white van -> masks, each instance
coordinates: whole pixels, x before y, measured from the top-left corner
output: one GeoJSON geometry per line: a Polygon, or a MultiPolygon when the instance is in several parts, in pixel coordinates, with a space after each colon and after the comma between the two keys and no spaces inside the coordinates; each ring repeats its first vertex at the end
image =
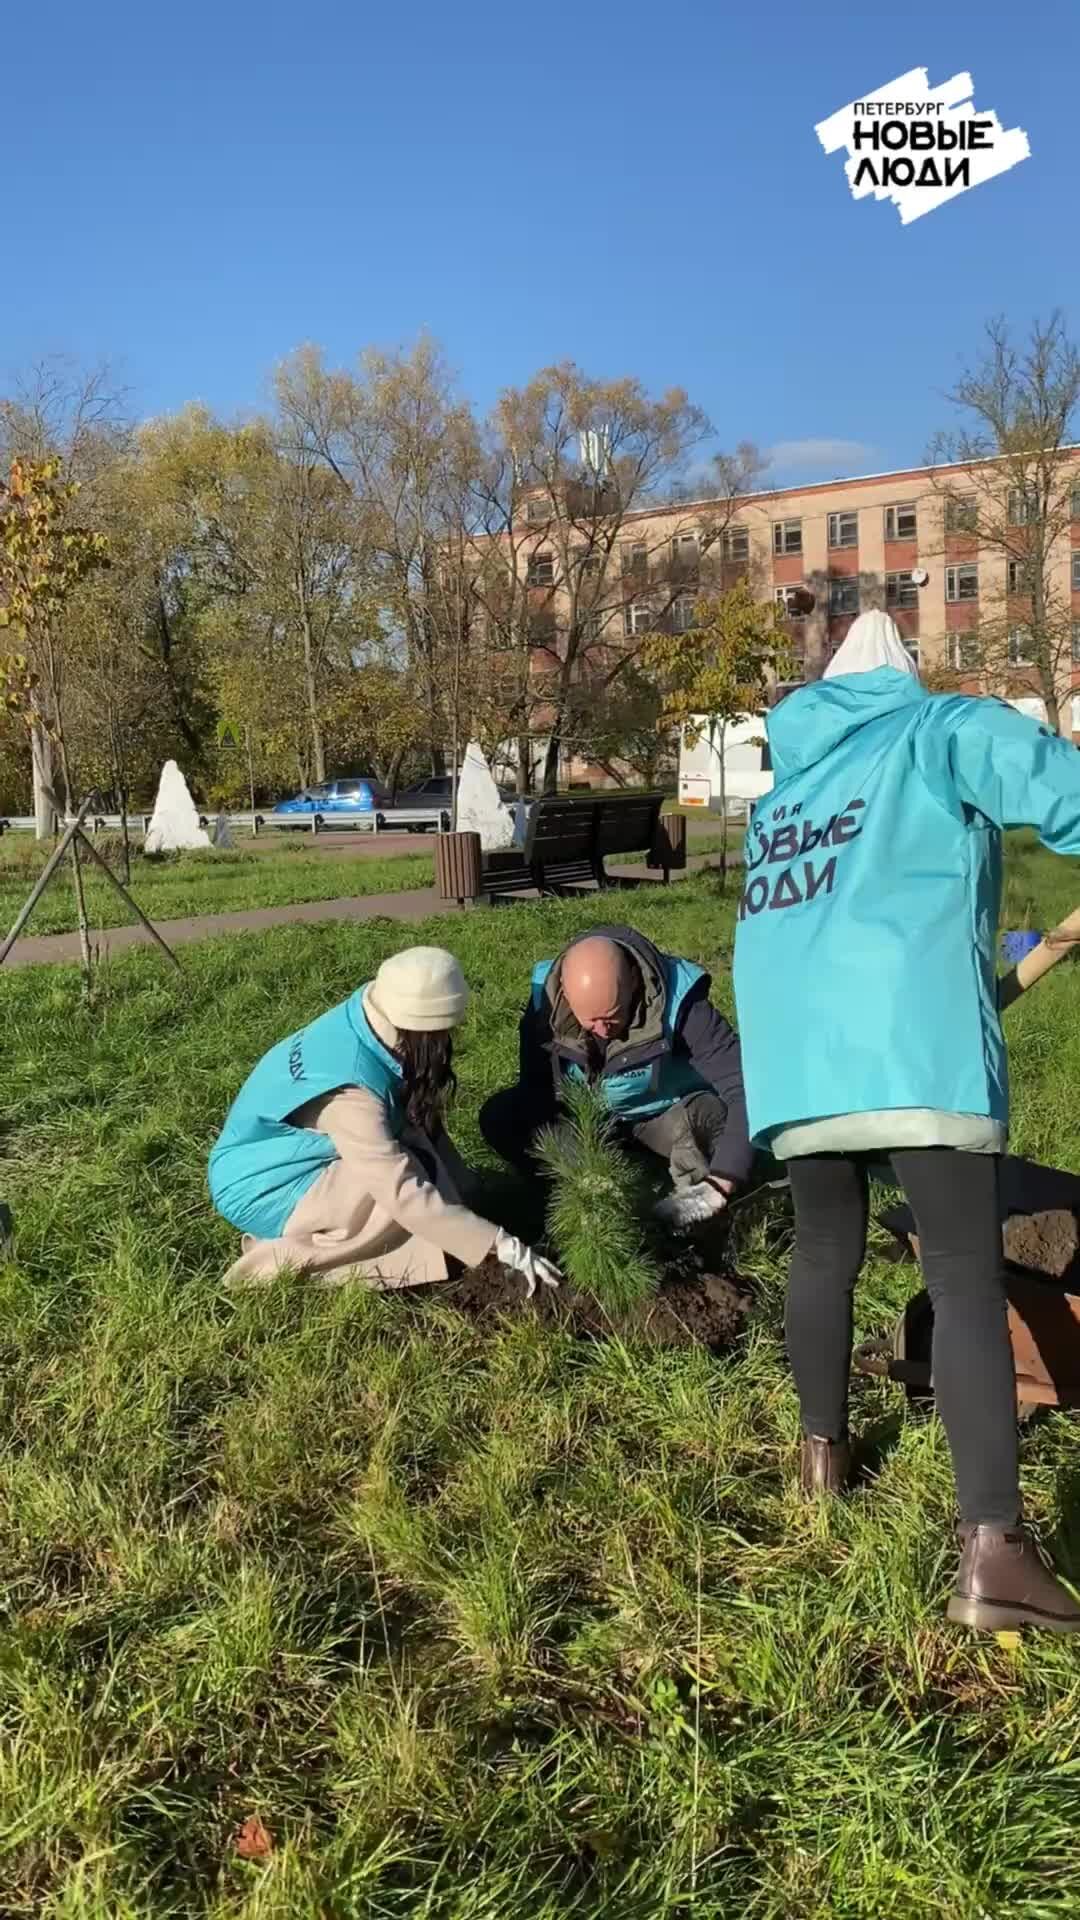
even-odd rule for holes
{"type": "Polygon", "coordinates": [[[757,714],[716,729],[710,741],[707,719],[702,717],[696,722],[702,728],[695,746],[688,747],[684,738],[680,747],[679,770],[679,801],[681,805],[705,810],[714,805],[719,808],[721,797],[721,752],[723,758],[724,792],[733,812],[744,812],[750,803],[771,790],[773,780],[767,748],[765,715],[757,714]]]}

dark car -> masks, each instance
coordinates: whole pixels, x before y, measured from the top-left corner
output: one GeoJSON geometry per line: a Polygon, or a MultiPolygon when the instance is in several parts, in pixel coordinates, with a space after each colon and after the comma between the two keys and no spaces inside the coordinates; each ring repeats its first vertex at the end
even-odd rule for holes
{"type": "Polygon", "coordinates": [[[385,811],[391,804],[390,794],[375,780],[357,776],[321,782],[277,803],[273,811],[276,818],[293,814],[300,819],[309,819],[316,813],[329,824],[338,816],[375,813],[378,825],[383,825],[385,811]]]}
{"type": "MultiPolygon", "coordinates": [[[[453,804],[453,781],[451,775],[433,775],[412,787],[396,793],[394,805],[403,808],[441,808],[449,812],[453,804]]],[[[517,797],[513,790],[500,786],[499,791],[503,803],[512,807],[517,797]]],[[[409,832],[423,832],[435,827],[434,821],[430,825],[419,823],[408,827],[409,832]]]]}

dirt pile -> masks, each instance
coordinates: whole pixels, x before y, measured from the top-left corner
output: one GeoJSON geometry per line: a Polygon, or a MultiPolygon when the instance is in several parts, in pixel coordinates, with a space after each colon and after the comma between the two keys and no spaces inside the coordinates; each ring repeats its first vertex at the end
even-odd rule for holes
{"type": "Polygon", "coordinates": [[[545,1324],[566,1327],[582,1338],[631,1338],[662,1346],[704,1345],[716,1351],[731,1344],[741,1331],[751,1304],[747,1292],[734,1277],[708,1271],[700,1255],[690,1249],[666,1272],[658,1294],[623,1315],[611,1319],[596,1302],[574,1292],[567,1281],[558,1291],[540,1287],[531,1301],[526,1299],[524,1279],[503,1267],[494,1257],[424,1294],[450,1306],[482,1325],[506,1314],[534,1313],[545,1324]]]}
{"type": "Polygon", "coordinates": [[[1080,1230],[1076,1215],[1072,1210],[1056,1209],[1014,1216],[1006,1221],[1004,1228],[1004,1246],[1006,1259],[1011,1265],[1062,1280],[1068,1277],[1074,1281],[1080,1268],[1080,1230]]]}

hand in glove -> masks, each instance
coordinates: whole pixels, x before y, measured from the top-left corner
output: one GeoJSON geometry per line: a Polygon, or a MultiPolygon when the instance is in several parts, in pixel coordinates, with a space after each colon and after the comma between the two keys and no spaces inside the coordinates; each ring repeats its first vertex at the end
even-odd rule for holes
{"type": "Polygon", "coordinates": [[[535,1293],[538,1282],[548,1287],[555,1288],[559,1286],[562,1276],[557,1267],[519,1239],[500,1229],[497,1234],[494,1251],[499,1261],[509,1268],[522,1274],[526,1281],[526,1298],[531,1299],[535,1293]]]}
{"type": "Polygon", "coordinates": [[[710,1177],[698,1183],[675,1191],[654,1208],[655,1217],[676,1232],[683,1232],[722,1213],[728,1205],[728,1194],[720,1184],[710,1177]]]}

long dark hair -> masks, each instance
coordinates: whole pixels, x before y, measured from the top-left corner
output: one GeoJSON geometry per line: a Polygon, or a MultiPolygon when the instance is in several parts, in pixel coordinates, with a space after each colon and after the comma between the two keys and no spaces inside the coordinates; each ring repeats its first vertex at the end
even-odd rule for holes
{"type": "Polygon", "coordinates": [[[407,1120],[410,1127],[434,1140],[442,1127],[446,1110],[456,1091],[457,1082],[453,1067],[453,1040],[451,1031],[425,1031],[405,1030],[399,1032],[395,1052],[404,1069],[403,1088],[407,1120]]]}

